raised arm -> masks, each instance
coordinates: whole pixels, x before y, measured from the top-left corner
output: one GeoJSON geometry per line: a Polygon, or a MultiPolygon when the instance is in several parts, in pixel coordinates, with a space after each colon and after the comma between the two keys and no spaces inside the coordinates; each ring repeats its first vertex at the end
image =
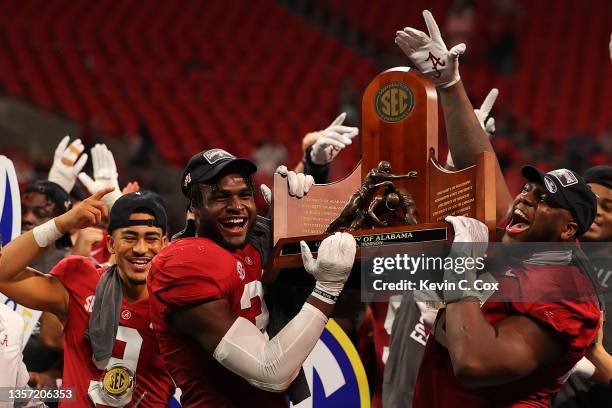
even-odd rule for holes
{"type": "Polygon", "coordinates": [[[2,248],[0,259],[0,291],[21,305],[38,310],[48,311],[63,319],[67,311],[68,299],[68,294],[62,283],[55,277],[43,274],[27,266],[38,257],[51,245],[65,233],[73,229],[82,228],[99,224],[102,219],[108,217],[108,209],[100,199],[112,189],[103,189],[75,206],[69,211],[21,235],[2,248]]]}
{"type": "MultiPolygon", "coordinates": [[[[466,93],[459,75],[458,64],[459,55],[465,52],[466,44],[459,44],[448,50],[442,38],[438,27],[433,17],[429,11],[425,10],[423,14],[428,29],[429,35],[410,27],[397,32],[395,41],[398,45],[421,72],[432,80],[438,90],[446,124],[449,147],[456,168],[460,169],[476,164],[476,154],[486,151],[494,152],[493,148],[486,133],[481,126],[466,93]]],[[[498,163],[496,169],[496,182],[497,216],[498,220],[505,218],[511,203],[511,197],[498,163]]]]}
{"type": "Polygon", "coordinates": [[[318,259],[314,260],[306,244],[302,242],[302,253],[305,269],[315,277],[317,281],[315,288],[300,311],[274,338],[267,340],[265,336],[253,323],[242,317],[238,317],[232,313],[228,302],[224,299],[212,301],[184,311],[177,312],[173,315],[172,322],[177,329],[192,336],[226,368],[244,378],[255,387],[274,392],[281,392],[287,389],[297,375],[302,364],[314,347],[324,328],[353,265],[356,248],[355,240],[351,235],[344,233],[337,233],[322,242],[318,252],[318,259]]]}
{"type": "MultiPolygon", "coordinates": [[[[493,326],[485,318],[480,306],[486,299],[486,294],[475,289],[475,278],[485,279],[484,275],[477,276],[476,270],[467,268],[462,272],[454,268],[446,268],[444,274],[444,282],[456,282],[458,290],[445,289],[443,293],[446,305],[445,320],[436,324],[435,339],[448,350],[457,379],[466,386],[479,387],[506,383],[522,378],[538,368],[559,358],[565,350],[560,338],[547,331],[539,324],[526,315],[514,316],[505,319],[493,326]],[[461,289],[460,280],[467,289],[461,289]]],[[[476,260],[485,256],[488,237],[488,230],[485,224],[472,218],[458,216],[445,218],[452,224],[455,234],[450,256],[476,260]]]]}
{"type": "MultiPolygon", "coordinates": [[[[461,80],[453,86],[439,90],[441,102],[446,124],[449,149],[452,153],[453,161],[458,170],[475,164],[477,154],[485,151],[495,153],[488,136],[481,126],[465,91],[461,80]]],[[[511,206],[512,199],[499,164],[496,159],[496,209],[497,219],[501,220],[505,218],[511,206]]]]}

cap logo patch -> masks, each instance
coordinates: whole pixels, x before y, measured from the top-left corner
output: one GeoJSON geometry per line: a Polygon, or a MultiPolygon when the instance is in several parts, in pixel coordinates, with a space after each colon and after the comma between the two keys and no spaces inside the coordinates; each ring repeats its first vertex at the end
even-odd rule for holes
{"type": "Polygon", "coordinates": [[[220,160],[225,159],[232,159],[236,157],[222,149],[212,149],[203,153],[203,157],[207,160],[209,164],[213,165],[214,164],[220,160]]]}
{"type": "Polygon", "coordinates": [[[553,175],[560,183],[563,187],[567,187],[574,184],[579,183],[576,177],[570,170],[566,169],[558,169],[546,173],[553,175]]]}
{"type": "Polygon", "coordinates": [[[187,187],[191,181],[191,175],[189,172],[185,177],[184,183],[184,187],[187,187]]]}
{"type": "Polygon", "coordinates": [[[549,192],[553,194],[557,192],[557,187],[553,180],[552,180],[550,176],[544,176],[544,183],[546,188],[549,192]]]}

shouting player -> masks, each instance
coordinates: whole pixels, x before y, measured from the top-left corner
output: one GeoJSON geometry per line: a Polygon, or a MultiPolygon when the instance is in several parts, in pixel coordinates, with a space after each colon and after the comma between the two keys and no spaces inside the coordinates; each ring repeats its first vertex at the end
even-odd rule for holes
{"type": "MultiPolygon", "coordinates": [[[[433,335],[429,337],[418,376],[413,403],[414,407],[550,406],[550,396],[558,391],[564,376],[586,352],[598,330],[599,310],[587,271],[581,266],[572,248],[574,240],[588,230],[595,216],[595,196],[581,177],[565,168],[545,173],[527,166],[522,172],[527,181],[521,192],[511,201],[499,168],[497,174],[498,216],[500,220],[506,216],[508,202],[512,205],[503,240],[508,246],[528,242],[559,242],[559,250],[546,252],[527,251],[496,277],[504,293],[519,291],[530,299],[542,298],[542,291],[571,282],[585,290],[583,301],[572,299],[558,299],[554,302],[488,301],[480,308],[480,301],[485,301],[476,293],[450,293],[444,298],[448,306],[438,316],[433,335]]],[[[424,15],[429,35],[410,27],[397,32],[396,42],[421,72],[432,79],[440,95],[449,135],[449,143],[455,163],[461,168],[474,162],[476,153],[492,149],[474,113],[459,77],[458,58],[466,49],[463,43],[448,49],[430,12],[424,11],[424,15]]],[[[455,233],[455,242],[482,242],[488,240],[487,227],[478,221],[463,217],[450,217],[455,233]]]]}
{"type": "Polygon", "coordinates": [[[284,392],[299,373],[301,365],[317,342],[353,265],[356,248],[355,239],[350,234],[338,233],[325,239],[318,249],[318,258],[314,260],[306,244],[301,242],[305,269],[316,277],[316,286],[299,313],[270,340],[265,333],[268,317],[261,280],[262,256],[250,238],[256,219],[252,175],[257,167],[248,160],[237,158],[222,149],[212,149],[198,154],[191,159],[184,172],[182,190],[190,200],[191,210],[195,215],[197,237],[177,239],[155,257],[148,280],[153,324],[159,339],[160,349],[168,369],[182,391],[181,402],[184,407],[249,407],[254,406],[277,407],[288,406],[284,392]]]}
{"type": "Polygon", "coordinates": [[[174,387],[160,357],[155,336],[151,327],[146,278],[152,259],[166,244],[166,212],[160,199],[151,192],[136,192],[122,196],[111,208],[108,230],[110,236],[109,251],[115,255],[116,264],[105,270],[98,268],[89,258],[70,256],[61,261],[47,276],[26,266],[68,230],[98,225],[108,214],[108,208],[100,199],[113,188],[104,188],[66,213],[28,231],[3,248],[0,260],[0,291],[26,307],[53,313],[64,323],[64,360],[63,387],[75,387],[77,406],[82,407],[98,407],[111,406],[166,407],[174,387]]]}

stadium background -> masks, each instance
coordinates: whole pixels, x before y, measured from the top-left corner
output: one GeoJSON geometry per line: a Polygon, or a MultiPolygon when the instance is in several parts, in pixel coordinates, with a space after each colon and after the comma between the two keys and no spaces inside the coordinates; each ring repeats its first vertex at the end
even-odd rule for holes
{"type": "MultiPolygon", "coordinates": [[[[88,149],[96,142],[106,142],[116,156],[121,186],[132,180],[163,195],[171,212],[171,233],[181,228],[185,205],[179,191],[179,171],[190,156],[208,147],[222,147],[238,155],[254,158],[261,168],[260,182],[266,182],[278,164],[295,165],[301,158],[301,139],[305,133],[326,127],[341,111],[348,111],[347,123],[358,126],[362,90],[379,71],[408,62],[393,42],[395,30],[408,26],[425,29],[420,11],[428,7],[439,22],[448,46],[465,41],[468,51],[461,59],[461,75],[476,107],[493,86],[501,91],[492,113],[498,129],[492,141],[514,194],[521,182],[518,170],[523,163],[534,163],[543,169],[568,167],[580,172],[592,165],[609,164],[612,153],[612,69],[608,53],[612,8],[610,0],[577,1],[573,0],[411,1],[325,0],[299,1],[248,0],[224,1],[102,0],[98,1],[38,0],[3,0],[0,18],[0,152],[13,160],[21,185],[48,175],[55,146],[65,134],[82,138],[88,149]]],[[[332,179],[343,178],[356,163],[359,149],[357,143],[344,151],[332,166],[332,179]]],[[[443,136],[441,146],[443,160],[446,148],[443,136]]],[[[84,169],[91,175],[91,163],[84,169]]]]}

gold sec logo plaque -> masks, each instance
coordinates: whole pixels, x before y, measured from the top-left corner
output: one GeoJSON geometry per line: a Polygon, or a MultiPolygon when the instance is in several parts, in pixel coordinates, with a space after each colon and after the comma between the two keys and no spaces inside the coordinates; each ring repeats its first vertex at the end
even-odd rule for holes
{"type": "Polygon", "coordinates": [[[375,104],[375,111],[379,118],[386,122],[397,122],[403,120],[412,112],[414,105],[414,95],[411,89],[401,82],[391,82],[386,85],[377,92],[374,102],[375,104]]]}

